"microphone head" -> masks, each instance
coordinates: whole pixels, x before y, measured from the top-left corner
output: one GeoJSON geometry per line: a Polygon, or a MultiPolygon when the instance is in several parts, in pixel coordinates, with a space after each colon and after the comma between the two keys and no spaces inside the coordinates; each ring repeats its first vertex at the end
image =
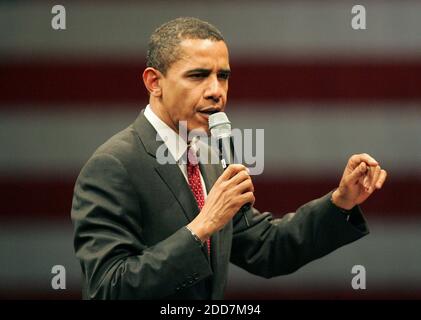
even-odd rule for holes
{"type": "Polygon", "coordinates": [[[231,123],[228,119],[227,115],[223,112],[218,112],[210,115],[208,120],[209,124],[209,127],[212,137],[216,138],[216,139],[228,136],[232,135],[231,134],[231,123]]]}

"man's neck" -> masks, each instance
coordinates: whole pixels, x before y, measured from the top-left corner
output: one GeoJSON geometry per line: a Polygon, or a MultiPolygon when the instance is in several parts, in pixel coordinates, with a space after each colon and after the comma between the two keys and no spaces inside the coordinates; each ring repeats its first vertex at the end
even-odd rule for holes
{"type": "Polygon", "coordinates": [[[149,104],[152,110],[155,114],[158,117],[165,123],[173,130],[178,134],[179,134],[179,131],[177,126],[173,123],[168,115],[163,109],[159,102],[153,101],[150,101],[153,99],[150,99],[150,100],[149,104]]]}

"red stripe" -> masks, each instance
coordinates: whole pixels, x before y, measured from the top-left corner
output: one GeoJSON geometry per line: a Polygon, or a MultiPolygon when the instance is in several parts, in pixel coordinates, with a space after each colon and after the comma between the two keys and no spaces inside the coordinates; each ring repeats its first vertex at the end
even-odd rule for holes
{"type": "MultiPolygon", "coordinates": [[[[361,60],[355,61],[307,62],[309,63],[280,61],[270,62],[261,62],[231,59],[233,74],[230,84],[230,100],[245,102],[254,100],[262,102],[314,101],[336,101],[343,102],[370,101],[408,101],[421,99],[421,91],[419,87],[421,80],[421,59],[399,62],[395,60],[371,62],[361,60]]],[[[49,61],[35,61],[4,63],[0,64],[0,88],[2,88],[0,98],[0,107],[7,108],[11,104],[39,104],[41,108],[51,107],[55,109],[60,106],[64,107],[69,104],[85,104],[101,109],[107,106],[118,104],[131,104],[135,107],[145,104],[148,98],[140,77],[144,67],[144,61],[92,61],[71,62],[49,61]]]]}
{"type": "MultiPolygon", "coordinates": [[[[0,180],[0,193],[3,200],[0,209],[0,219],[18,219],[22,217],[45,218],[69,218],[75,177],[66,179],[54,179],[38,178],[24,180],[4,179],[0,180]]],[[[296,210],[301,205],[325,194],[334,188],[337,184],[337,180],[332,178],[324,180],[309,180],[293,178],[280,178],[276,180],[268,180],[261,177],[256,177],[254,182],[255,186],[256,206],[260,210],[282,214],[296,210]]],[[[421,199],[418,194],[421,189],[421,179],[413,178],[402,178],[390,177],[383,188],[364,203],[363,208],[368,217],[376,215],[383,218],[392,217],[421,217],[421,199]]]]}
{"type": "Polygon", "coordinates": [[[37,177],[32,179],[8,179],[0,180],[0,193],[5,200],[0,208],[0,218],[13,220],[28,216],[32,218],[64,218],[70,215],[70,210],[71,206],[74,182],[77,178],[57,179],[45,179],[37,177]]]}
{"type": "MultiPolygon", "coordinates": [[[[267,180],[262,177],[256,177],[254,184],[255,184],[256,207],[263,211],[272,211],[280,213],[290,212],[295,210],[304,203],[323,195],[337,187],[339,181],[337,179],[329,178],[322,180],[310,180],[293,178],[285,178],[281,180],[267,180]]],[[[377,215],[385,218],[388,216],[392,217],[413,216],[421,217],[421,199],[419,196],[419,191],[421,187],[421,179],[416,177],[404,178],[389,177],[382,189],[378,191],[363,204],[362,207],[367,216],[377,215]]]]}

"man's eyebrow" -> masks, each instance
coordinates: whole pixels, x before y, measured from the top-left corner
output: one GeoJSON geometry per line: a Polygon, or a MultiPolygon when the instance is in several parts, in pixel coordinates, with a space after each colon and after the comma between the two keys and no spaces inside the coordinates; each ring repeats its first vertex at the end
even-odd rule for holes
{"type": "Polygon", "coordinates": [[[211,73],[211,70],[209,69],[201,68],[197,68],[195,69],[194,69],[186,71],[186,74],[201,73],[207,73],[207,74],[211,73]]]}
{"type": "MultiPolygon", "coordinates": [[[[209,69],[201,68],[198,68],[194,69],[186,71],[186,74],[201,73],[207,74],[211,73],[211,70],[209,69]]],[[[227,75],[231,74],[231,70],[229,69],[222,69],[218,71],[218,73],[229,74],[227,75]]]]}

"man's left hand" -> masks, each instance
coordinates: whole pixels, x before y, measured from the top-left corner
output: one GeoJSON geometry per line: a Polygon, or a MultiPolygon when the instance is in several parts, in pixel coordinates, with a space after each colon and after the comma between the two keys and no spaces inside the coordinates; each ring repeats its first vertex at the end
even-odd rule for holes
{"type": "Polygon", "coordinates": [[[352,209],[353,207],[362,203],[377,189],[381,189],[387,177],[387,172],[381,168],[378,162],[368,154],[359,154],[351,156],[344,171],[343,175],[338,188],[332,193],[332,200],[335,205],[343,209],[348,210],[352,209]]]}

